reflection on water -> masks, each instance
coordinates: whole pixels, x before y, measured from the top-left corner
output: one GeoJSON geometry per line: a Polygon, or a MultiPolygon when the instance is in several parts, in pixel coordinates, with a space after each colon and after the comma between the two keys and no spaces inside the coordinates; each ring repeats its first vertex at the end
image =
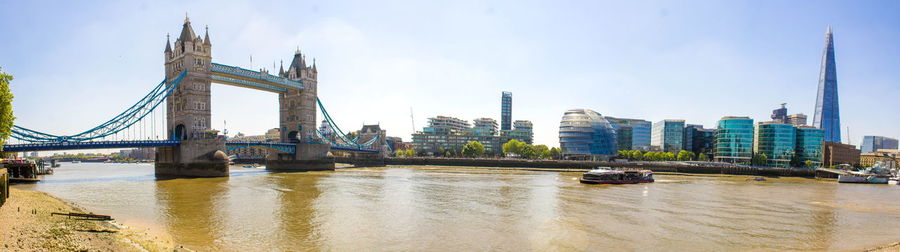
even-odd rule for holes
{"type": "Polygon", "coordinates": [[[658,176],[657,183],[613,186],[579,184],[578,173],[566,173],[435,167],[398,167],[337,170],[333,172],[271,173],[262,170],[233,167],[230,178],[154,180],[152,164],[65,164],[40,184],[19,186],[45,191],[94,211],[112,215],[123,222],[149,225],[172,234],[178,244],[203,251],[312,250],[422,250],[644,250],[677,249],[700,250],[835,250],[858,249],[896,241],[900,232],[900,187],[884,185],[839,185],[833,181],[795,178],[773,178],[763,182],[749,181],[744,176],[658,176]]]}

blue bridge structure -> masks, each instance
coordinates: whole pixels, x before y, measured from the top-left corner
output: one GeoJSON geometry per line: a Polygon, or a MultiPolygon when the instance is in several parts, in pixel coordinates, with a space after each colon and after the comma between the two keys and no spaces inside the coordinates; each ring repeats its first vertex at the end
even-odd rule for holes
{"type": "Polygon", "coordinates": [[[203,38],[194,33],[189,19],[185,18],[181,33],[174,44],[167,38],[164,52],[165,60],[165,78],[135,103],[105,122],[76,134],[55,134],[14,124],[11,135],[13,140],[3,146],[3,152],[18,152],[126,148],[157,148],[156,164],[156,176],[197,176],[201,177],[228,176],[227,151],[243,148],[264,148],[274,151],[266,159],[267,169],[285,171],[334,170],[333,153],[340,153],[361,160],[383,160],[386,148],[385,139],[378,137],[360,141],[359,137],[351,137],[339,128],[317,95],[317,67],[314,59],[310,66],[299,49],[294,53],[292,61],[286,70],[282,64],[277,75],[262,69],[258,71],[212,62],[211,54],[212,46],[208,30],[203,38]],[[273,142],[233,142],[210,127],[210,86],[215,83],[276,93],[279,100],[279,138],[273,142]],[[323,129],[316,129],[317,111],[324,117],[323,129]]]}

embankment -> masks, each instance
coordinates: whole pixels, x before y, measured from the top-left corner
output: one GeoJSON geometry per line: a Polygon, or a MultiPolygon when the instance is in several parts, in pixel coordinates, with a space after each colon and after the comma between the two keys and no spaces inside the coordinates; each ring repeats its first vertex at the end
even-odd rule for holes
{"type": "Polygon", "coordinates": [[[597,167],[630,168],[648,169],[657,172],[716,174],[775,176],[810,177],[816,177],[816,169],[755,167],[737,166],[702,163],[668,162],[609,162],[565,160],[536,160],[514,159],[444,158],[431,158],[427,157],[403,158],[390,157],[385,159],[386,165],[429,165],[452,166],[499,167],[512,167],[554,169],[589,169],[597,167]]]}

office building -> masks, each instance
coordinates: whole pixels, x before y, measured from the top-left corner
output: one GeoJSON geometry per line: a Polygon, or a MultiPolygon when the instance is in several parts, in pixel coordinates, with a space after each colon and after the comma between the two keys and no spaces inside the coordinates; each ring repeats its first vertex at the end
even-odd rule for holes
{"type": "Polygon", "coordinates": [[[694,153],[698,155],[702,153],[710,157],[714,156],[715,138],[715,129],[706,129],[701,125],[687,124],[684,131],[683,149],[694,153]]]}
{"type": "Polygon", "coordinates": [[[663,151],[677,153],[682,150],[683,144],[683,137],[685,125],[684,120],[664,120],[653,124],[652,131],[651,146],[657,146],[663,151]]]}
{"type": "Polygon", "coordinates": [[[780,108],[773,110],[773,112],[771,116],[771,118],[773,122],[784,123],[789,123],[790,118],[789,117],[787,113],[787,108],[785,107],[786,103],[782,103],[780,108]]]}
{"type": "Polygon", "coordinates": [[[795,126],[806,126],[807,124],[807,117],[805,114],[800,113],[796,114],[789,115],[789,123],[795,126]]]}
{"type": "Polygon", "coordinates": [[[741,117],[727,116],[720,119],[717,124],[715,142],[716,150],[714,158],[716,161],[743,164],[749,164],[752,158],[753,152],[754,130],[754,121],[748,117],[741,117]]]}
{"type": "Polygon", "coordinates": [[[617,150],[632,150],[633,129],[630,127],[620,127],[616,129],[617,141],[617,150]]]}
{"type": "Polygon", "coordinates": [[[559,136],[560,140],[560,145],[563,156],[568,159],[580,159],[605,160],[616,154],[617,144],[617,140],[616,131],[608,121],[598,113],[592,110],[586,109],[573,109],[565,112],[560,124],[559,136]]]}
{"type": "Polygon", "coordinates": [[[754,146],[754,153],[767,155],[767,165],[777,167],[789,167],[791,159],[794,157],[796,145],[796,137],[797,133],[794,126],[780,121],[773,121],[769,122],[758,122],[755,129],[754,146]]]}
{"type": "Polygon", "coordinates": [[[881,136],[864,136],[861,148],[861,153],[866,153],[875,152],[880,149],[898,149],[898,141],[897,139],[881,136]]]}
{"type": "Polygon", "coordinates": [[[824,144],[824,131],[815,127],[802,125],[804,126],[796,126],[796,145],[795,154],[799,162],[808,168],[812,168],[821,167],[823,158],[824,144]],[[809,164],[807,167],[807,160],[809,164]]]}
{"type": "Polygon", "coordinates": [[[436,116],[428,119],[428,126],[423,128],[423,132],[427,134],[440,134],[438,135],[454,134],[463,132],[470,128],[468,121],[453,117],[443,116],[436,116]]]}
{"type": "Polygon", "coordinates": [[[631,128],[631,135],[632,137],[630,145],[632,150],[640,150],[645,151],[649,150],[651,141],[651,135],[652,123],[649,121],[639,119],[617,118],[608,116],[604,118],[617,130],[624,127],[631,128]]]}
{"type": "Polygon", "coordinates": [[[815,111],[812,127],[813,126],[824,130],[825,142],[841,143],[841,130],[839,106],[838,92],[836,74],[836,68],[833,39],[833,35],[831,27],[829,26],[826,33],[825,42],[820,71],[815,111]]]}
{"type": "Polygon", "coordinates": [[[894,149],[881,149],[874,152],[860,154],[860,166],[865,167],[870,167],[874,166],[878,162],[883,162],[882,166],[891,169],[896,169],[900,160],[900,150],[894,149]]]}
{"type": "Polygon", "coordinates": [[[501,105],[501,130],[511,130],[512,114],[512,92],[503,91],[502,93],[501,100],[502,104],[501,105]]]}
{"type": "Polygon", "coordinates": [[[831,142],[825,141],[824,145],[823,166],[826,167],[830,167],[845,164],[853,166],[859,165],[861,151],[854,146],[855,145],[844,144],[837,142],[831,142]]]}

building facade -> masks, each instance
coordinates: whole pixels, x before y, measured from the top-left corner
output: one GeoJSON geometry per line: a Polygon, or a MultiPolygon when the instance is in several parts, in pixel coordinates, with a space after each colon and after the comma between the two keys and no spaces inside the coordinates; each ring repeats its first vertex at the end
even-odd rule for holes
{"type": "Polygon", "coordinates": [[[511,130],[512,116],[512,93],[507,91],[503,91],[501,98],[501,130],[511,130]]]}
{"type": "Polygon", "coordinates": [[[496,129],[497,125],[495,120],[488,118],[481,118],[475,119],[475,127],[470,126],[469,121],[447,116],[438,116],[430,118],[427,126],[423,128],[423,131],[412,134],[412,146],[417,153],[421,153],[427,155],[441,155],[447,152],[454,153],[460,153],[463,147],[470,142],[475,141],[479,142],[484,145],[487,154],[500,155],[502,152],[502,145],[507,142],[513,139],[523,142],[530,143],[532,134],[531,133],[530,121],[524,121],[520,123],[522,128],[518,130],[501,131],[506,133],[498,134],[496,129]]]}
{"type": "Polygon", "coordinates": [[[727,116],[720,119],[717,123],[715,145],[716,150],[714,158],[716,161],[743,164],[749,164],[752,158],[753,152],[754,130],[754,121],[748,117],[737,117],[727,116]]]}
{"type": "Polygon", "coordinates": [[[564,157],[568,159],[583,159],[604,160],[616,154],[617,144],[617,139],[616,132],[612,125],[601,115],[593,110],[585,109],[573,109],[565,112],[560,124],[559,137],[561,150],[564,157]]]}
{"type": "Polygon", "coordinates": [[[715,129],[706,129],[701,125],[687,124],[684,131],[683,149],[694,153],[698,155],[702,153],[708,156],[714,156],[715,142],[715,129]]]}
{"type": "Polygon", "coordinates": [[[808,161],[810,167],[806,168],[818,167],[822,166],[824,146],[824,130],[809,126],[796,126],[796,147],[795,154],[800,162],[806,165],[808,161]]]}
{"type": "Polygon", "coordinates": [[[807,124],[807,117],[805,114],[799,113],[795,114],[789,115],[789,120],[792,125],[797,126],[806,126],[807,124]]]}
{"type": "Polygon", "coordinates": [[[518,139],[528,144],[533,144],[533,123],[528,120],[516,120],[513,124],[514,127],[513,130],[509,131],[504,135],[507,135],[513,139],[518,139]]]}
{"type": "Polygon", "coordinates": [[[616,127],[617,143],[617,150],[632,150],[633,129],[630,127],[616,127]]]}
{"type": "Polygon", "coordinates": [[[837,142],[831,142],[825,141],[824,145],[823,166],[826,167],[830,167],[843,164],[848,164],[854,166],[858,166],[859,164],[861,152],[854,145],[844,144],[837,142]]]}
{"type": "Polygon", "coordinates": [[[472,134],[478,136],[492,136],[498,134],[498,125],[495,119],[489,118],[478,118],[474,120],[474,126],[472,129],[472,134]]]}
{"type": "Polygon", "coordinates": [[[841,130],[839,104],[834,49],[832,28],[829,25],[825,37],[825,47],[823,53],[818,85],[816,104],[813,122],[813,126],[824,130],[825,142],[841,143],[841,130]]]}
{"type": "Polygon", "coordinates": [[[651,143],[652,146],[658,146],[663,151],[677,153],[683,148],[683,143],[685,123],[684,120],[675,120],[671,119],[669,120],[664,120],[653,124],[651,143]]]}
{"type": "Polygon", "coordinates": [[[645,151],[649,150],[651,142],[651,135],[652,123],[649,121],[639,119],[617,118],[608,116],[604,118],[617,130],[624,127],[631,128],[631,133],[632,137],[630,146],[632,150],[640,150],[645,151]]]}
{"type": "Polygon", "coordinates": [[[880,149],[898,149],[898,141],[897,139],[881,136],[864,136],[861,148],[861,153],[869,153],[878,151],[880,149]]]}
{"type": "Polygon", "coordinates": [[[767,165],[777,167],[789,167],[791,161],[795,154],[796,144],[796,137],[797,133],[794,126],[780,121],[773,121],[769,122],[758,122],[755,129],[754,146],[754,151],[758,154],[763,154],[767,156],[767,165]]]}

